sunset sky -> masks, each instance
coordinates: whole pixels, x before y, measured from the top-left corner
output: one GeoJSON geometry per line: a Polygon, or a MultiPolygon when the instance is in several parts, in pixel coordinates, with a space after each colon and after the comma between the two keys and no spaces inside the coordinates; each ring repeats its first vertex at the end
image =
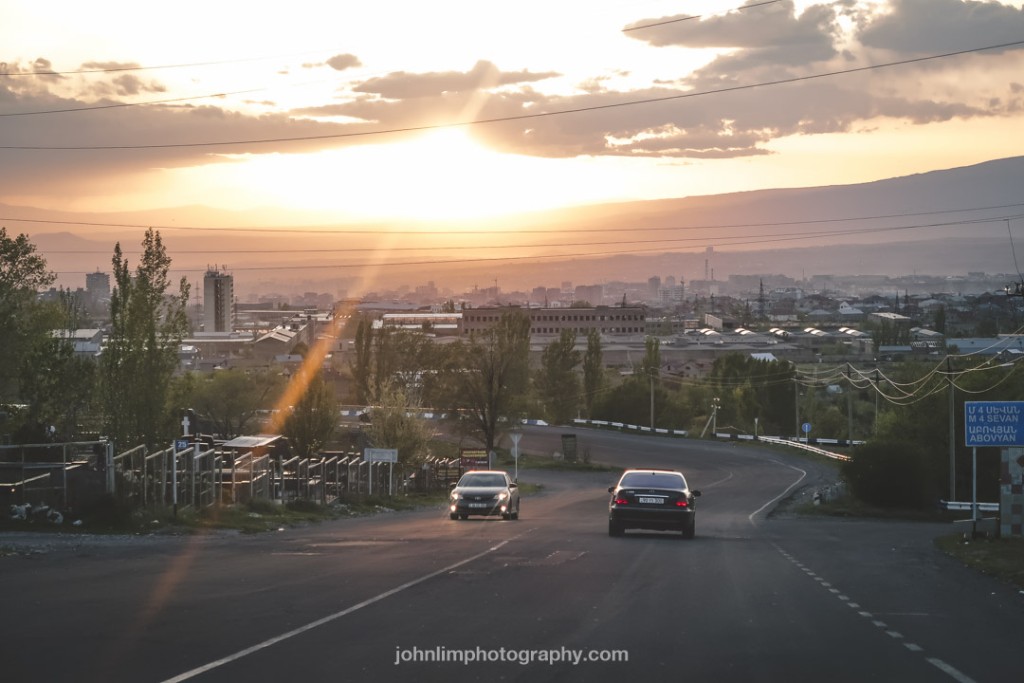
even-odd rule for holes
{"type": "Polygon", "coordinates": [[[585,203],[712,194],[741,190],[861,182],[1024,154],[1024,11],[1021,3],[939,0],[724,2],[716,0],[540,1],[330,2],[303,0],[275,3],[184,1],[158,5],[123,1],[37,3],[17,0],[5,4],[2,19],[0,102],[0,203],[74,211],[115,212],[199,205],[235,210],[271,206],[339,219],[475,217],[585,203]]]}

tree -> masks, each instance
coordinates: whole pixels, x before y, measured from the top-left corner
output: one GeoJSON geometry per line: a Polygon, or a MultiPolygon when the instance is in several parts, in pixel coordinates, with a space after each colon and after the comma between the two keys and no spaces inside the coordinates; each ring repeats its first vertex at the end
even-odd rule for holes
{"type": "Polygon", "coordinates": [[[590,328],[587,334],[587,347],[583,360],[583,366],[584,400],[588,417],[592,417],[594,402],[604,383],[604,369],[600,333],[596,328],[590,328]]]}
{"type": "MultiPolygon", "coordinates": [[[[649,377],[634,375],[615,387],[601,394],[594,402],[593,419],[613,421],[637,425],[646,425],[650,424],[651,386],[649,377]]],[[[665,389],[659,384],[655,384],[653,394],[655,410],[656,427],[677,427],[676,418],[667,409],[669,397],[665,389]]]]}
{"type": "Polygon", "coordinates": [[[203,429],[226,439],[249,433],[259,420],[259,411],[270,407],[283,386],[279,376],[268,372],[253,374],[234,369],[216,371],[208,376],[196,378],[191,391],[180,408],[190,407],[196,411],[203,429]]]}
{"type": "Polygon", "coordinates": [[[530,318],[517,308],[503,314],[495,326],[473,337],[456,352],[456,358],[461,358],[460,368],[454,370],[451,377],[454,394],[451,401],[457,406],[463,408],[468,419],[468,431],[479,438],[489,452],[494,449],[503,423],[518,418],[529,388],[529,358],[530,318]]]}
{"type": "Polygon", "coordinates": [[[376,405],[385,392],[395,385],[413,401],[419,403],[422,397],[427,378],[437,358],[436,350],[429,337],[421,330],[407,330],[385,327],[374,330],[370,319],[363,319],[358,325],[355,338],[355,357],[349,361],[354,382],[357,402],[363,405],[376,405]]]}
{"type": "Polygon", "coordinates": [[[576,334],[572,330],[564,329],[557,340],[552,341],[543,351],[541,362],[542,366],[537,375],[537,388],[544,406],[548,421],[554,424],[567,424],[576,414],[579,403],[580,382],[575,370],[581,359],[579,352],[575,350],[576,334]]]}
{"type": "Polygon", "coordinates": [[[422,461],[427,452],[427,445],[434,434],[425,420],[412,414],[408,397],[400,387],[393,385],[388,385],[377,403],[370,412],[370,424],[366,431],[372,446],[380,448],[392,448],[398,451],[399,463],[416,463],[422,461]]]}
{"type": "Polygon", "coordinates": [[[66,440],[75,438],[78,431],[78,418],[93,404],[96,363],[92,358],[76,355],[71,334],[77,330],[80,311],[78,303],[71,293],[61,290],[57,301],[51,308],[54,314],[60,317],[61,323],[47,334],[38,337],[28,351],[21,369],[20,393],[23,401],[29,405],[26,415],[28,427],[53,426],[57,437],[66,440]]]}
{"type": "Polygon", "coordinates": [[[946,310],[945,306],[940,306],[935,310],[934,325],[935,331],[944,335],[946,332],[946,310]]]}
{"type": "Polygon", "coordinates": [[[170,439],[177,431],[177,416],[166,409],[172,375],[177,367],[179,346],[188,330],[186,311],[190,284],[182,277],[176,295],[166,295],[170,284],[168,277],[171,262],[158,232],[148,228],[142,241],[143,253],[133,275],[119,243],[115,245],[112,261],[115,286],[111,294],[111,328],[101,362],[102,394],[106,432],[120,448],[143,444],[151,447],[170,439]]]}
{"type": "Polygon", "coordinates": [[[651,336],[647,336],[645,340],[645,354],[637,370],[637,374],[644,378],[657,378],[659,374],[661,365],[660,358],[660,341],[657,337],[651,336]]]}
{"type": "Polygon", "coordinates": [[[331,387],[318,372],[310,376],[304,391],[285,419],[282,431],[297,454],[302,457],[309,457],[317,454],[330,439],[336,427],[338,418],[338,404],[331,387]]]}
{"type": "Polygon", "coordinates": [[[4,359],[0,366],[0,400],[10,401],[18,398],[23,361],[37,345],[44,342],[55,325],[54,312],[38,302],[38,291],[54,282],[56,276],[48,270],[45,259],[37,253],[35,246],[24,233],[11,238],[4,227],[0,227],[0,346],[4,359]]]}
{"type": "Polygon", "coordinates": [[[795,371],[794,365],[786,361],[770,361],[757,359],[741,353],[728,353],[716,359],[709,374],[707,382],[714,395],[723,399],[719,413],[719,422],[745,429],[752,429],[755,418],[759,421],[759,433],[788,433],[794,422],[792,392],[792,381],[795,371]]]}
{"type": "Polygon", "coordinates": [[[373,353],[373,331],[372,322],[367,316],[361,316],[358,322],[354,342],[355,355],[350,364],[355,392],[355,399],[358,404],[365,405],[370,402],[371,390],[371,378],[372,374],[371,361],[373,353]]]}

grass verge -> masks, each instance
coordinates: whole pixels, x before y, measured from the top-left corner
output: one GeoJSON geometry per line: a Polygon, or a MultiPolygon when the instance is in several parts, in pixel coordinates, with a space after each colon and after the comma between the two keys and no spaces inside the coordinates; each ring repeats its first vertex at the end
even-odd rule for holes
{"type": "Polygon", "coordinates": [[[1015,585],[1024,592],[1024,538],[987,538],[965,539],[962,533],[936,538],[936,544],[938,548],[972,568],[1015,585]]]}
{"type": "MultiPolygon", "coordinates": [[[[521,454],[519,458],[519,470],[548,470],[565,471],[606,472],[619,471],[623,468],[619,468],[582,461],[570,462],[547,456],[521,454]]],[[[499,451],[497,459],[500,469],[511,469],[515,463],[511,455],[499,451]]]]}
{"type": "Polygon", "coordinates": [[[0,520],[0,531],[17,531],[39,533],[125,534],[176,533],[185,534],[216,530],[233,530],[245,533],[256,533],[312,524],[333,520],[444,504],[448,494],[442,491],[425,494],[412,493],[393,496],[347,496],[326,506],[306,499],[282,503],[260,499],[253,500],[243,504],[215,506],[201,509],[179,508],[176,515],[172,508],[130,509],[119,507],[103,508],[101,513],[84,517],[81,524],[76,525],[67,521],[59,525],[41,521],[0,520]]]}
{"type": "Polygon", "coordinates": [[[904,521],[939,522],[951,522],[963,516],[963,512],[952,512],[941,509],[882,508],[870,505],[859,500],[849,494],[841,498],[831,502],[815,505],[811,502],[800,503],[794,506],[792,511],[803,515],[897,520],[904,521]]]}

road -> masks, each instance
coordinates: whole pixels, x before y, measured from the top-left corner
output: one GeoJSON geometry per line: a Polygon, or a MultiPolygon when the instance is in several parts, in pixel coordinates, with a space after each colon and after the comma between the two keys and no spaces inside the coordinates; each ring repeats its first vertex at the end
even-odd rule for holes
{"type": "MultiPolygon", "coordinates": [[[[1024,597],[1015,589],[970,571],[934,549],[931,539],[951,530],[944,525],[768,516],[780,499],[821,476],[825,468],[805,458],[743,445],[580,431],[580,438],[593,460],[618,466],[678,466],[704,495],[698,501],[697,538],[687,542],[668,532],[629,532],[624,538],[607,537],[607,490],[616,473],[524,470],[519,478],[543,485],[541,493],[524,497],[521,520],[449,520],[442,508],[385,514],[254,536],[216,535],[183,538],[53,539],[44,552],[0,557],[4,627],[2,655],[4,681],[531,681],[589,680],[800,681],[996,681],[1021,680],[1020,634],[1024,633],[1024,597]],[[412,661],[445,656],[449,661],[412,661]]],[[[520,444],[527,453],[558,451],[558,431],[529,429],[520,444]]]]}

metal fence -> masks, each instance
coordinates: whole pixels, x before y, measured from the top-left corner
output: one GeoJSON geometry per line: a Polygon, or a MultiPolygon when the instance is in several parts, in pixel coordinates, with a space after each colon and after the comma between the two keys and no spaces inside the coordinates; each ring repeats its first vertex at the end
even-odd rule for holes
{"type": "Polygon", "coordinates": [[[30,505],[61,510],[78,509],[95,497],[113,488],[109,466],[113,450],[107,440],[92,441],[9,445],[0,446],[0,503],[15,505],[30,505]]]}
{"type": "Polygon", "coordinates": [[[460,474],[459,459],[430,458],[415,464],[365,461],[357,452],[332,452],[313,457],[280,457],[256,450],[242,451],[194,443],[183,449],[172,447],[152,452],[143,445],[115,455],[111,443],[102,441],[0,447],[0,501],[12,504],[44,505],[54,509],[78,512],[105,494],[132,508],[168,507],[203,508],[218,504],[234,504],[258,499],[280,501],[308,500],[325,505],[350,496],[384,496],[446,489],[460,474]]]}

